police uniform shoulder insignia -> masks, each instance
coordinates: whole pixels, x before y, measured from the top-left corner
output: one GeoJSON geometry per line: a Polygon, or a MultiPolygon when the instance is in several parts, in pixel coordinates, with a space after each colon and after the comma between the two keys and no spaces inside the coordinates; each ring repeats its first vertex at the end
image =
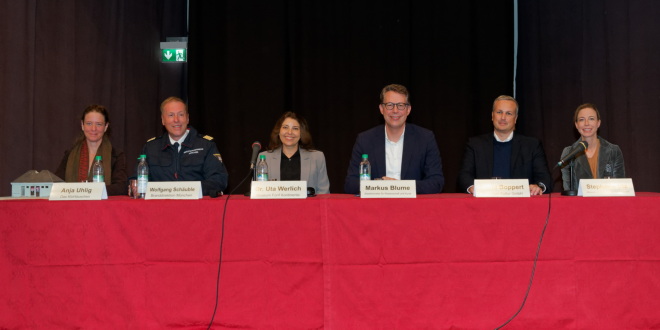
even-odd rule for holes
{"type": "Polygon", "coordinates": [[[202,137],[205,139],[211,141],[213,140],[213,137],[209,136],[210,135],[206,135],[202,137]]]}
{"type": "Polygon", "coordinates": [[[149,142],[150,142],[156,139],[156,137],[153,137],[148,140],[146,141],[149,142]]]}

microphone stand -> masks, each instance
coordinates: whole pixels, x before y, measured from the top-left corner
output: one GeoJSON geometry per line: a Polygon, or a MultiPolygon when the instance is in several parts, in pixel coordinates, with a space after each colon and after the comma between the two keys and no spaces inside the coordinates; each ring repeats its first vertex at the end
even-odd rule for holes
{"type": "Polygon", "coordinates": [[[569,190],[562,191],[561,195],[564,196],[577,196],[577,192],[573,184],[574,172],[574,159],[572,159],[569,164],[569,190]]]}
{"type": "Polygon", "coordinates": [[[250,170],[252,178],[252,180],[250,180],[250,188],[246,193],[245,191],[244,196],[250,197],[251,195],[251,186],[253,181],[256,181],[256,165],[251,165],[250,170]]]}

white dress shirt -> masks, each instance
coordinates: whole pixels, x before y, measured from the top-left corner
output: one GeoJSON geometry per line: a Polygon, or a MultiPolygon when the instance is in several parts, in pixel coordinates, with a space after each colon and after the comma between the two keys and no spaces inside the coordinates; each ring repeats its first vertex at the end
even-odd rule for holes
{"type": "Polygon", "coordinates": [[[385,144],[386,166],[386,176],[392,178],[399,180],[401,179],[401,169],[403,150],[404,144],[405,126],[404,131],[401,136],[398,142],[391,141],[388,137],[386,127],[385,130],[385,144]]]}

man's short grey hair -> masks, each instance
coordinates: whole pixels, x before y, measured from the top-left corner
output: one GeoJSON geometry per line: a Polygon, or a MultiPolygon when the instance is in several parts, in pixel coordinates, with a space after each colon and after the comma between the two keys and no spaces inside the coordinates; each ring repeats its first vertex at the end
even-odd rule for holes
{"type": "Polygon", "coordinates": [[[517,100],[513,97],[508,95],[499,95],[493,102],[492,110],[494,113],[495,109],[495,103],[498,101],[504,100],[513,101],[516,105],[516,115],[518,115],[518,111],[519,107],[517,100]]]}

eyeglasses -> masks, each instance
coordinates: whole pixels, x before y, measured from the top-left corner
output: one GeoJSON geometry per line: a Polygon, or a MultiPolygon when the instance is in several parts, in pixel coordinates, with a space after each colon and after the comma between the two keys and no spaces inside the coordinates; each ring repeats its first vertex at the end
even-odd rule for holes
{"type": "Polygon", "coordinates": [[[391,102],[387,103],[382,103],[386,110],[390,111],[394,109],[395,105],[397,109],[401,111],[406,110],[409,105],[411,104],[407,103],[394,103],[391,102]]]}

